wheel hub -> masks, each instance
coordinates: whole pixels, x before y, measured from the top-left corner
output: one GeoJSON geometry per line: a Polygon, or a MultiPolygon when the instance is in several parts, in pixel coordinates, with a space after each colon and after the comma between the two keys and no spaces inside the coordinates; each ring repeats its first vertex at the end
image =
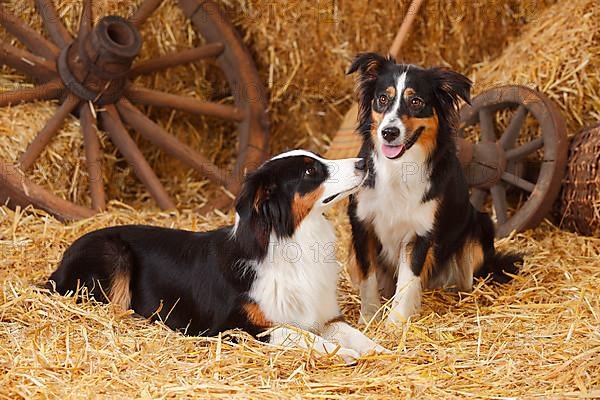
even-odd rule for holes
{"type": "Polygon", "coordinates": [[[90,33],[66,46],[62,50],[57,63],[58,72],[66,87],[80,99],[100,105],[115,103],[122,95],[126,88],[127,78],[133,62],[140,50],[142,43],[142,38],[135,26],[120,16],[108,16],[101,19],[90,33]]]}
{"type": "Polygon", "coordinates": [[[479,142],[474,144],[463,139],[459,144],[459,153],[466,153],[471,155],[470,162],[464,165],[464,173],[468,184],[472,187],[489,189],[500,181],[503,173],[507,166],[505,153],[501,145],[497,142],[479,142]]]}

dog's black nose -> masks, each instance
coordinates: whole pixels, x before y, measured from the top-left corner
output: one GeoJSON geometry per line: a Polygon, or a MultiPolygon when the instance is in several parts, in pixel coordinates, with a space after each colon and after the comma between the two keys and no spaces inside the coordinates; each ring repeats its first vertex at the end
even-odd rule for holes
{"type": "Polygon", "coordinates": [[[387,141],[388,142],[392,142],[400,135],[400,131],[399,128],[395,127],[388,127],[384,129],[383,129],[382,133],[383,139],[387,141]]]}
{"type": "Polygon", "coordinates": [[[365,159],[360,159],[359,161],[355,162],[355,167],[357,170],[364,171],[366,167],[366,163],[365,159]]]}

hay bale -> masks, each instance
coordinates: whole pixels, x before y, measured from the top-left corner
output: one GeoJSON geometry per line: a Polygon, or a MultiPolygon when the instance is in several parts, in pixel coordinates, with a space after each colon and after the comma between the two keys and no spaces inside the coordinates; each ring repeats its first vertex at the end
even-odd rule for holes
{"type": "Polygon", "coordinates": [[[566,175],[563,184],[560,202],[561,226],[586,235],[600,236],[600,124],[584,130],[574,137],[570,145],[568,162],[566,175]]]}
{"type": "Polygon", "coordinates": [[[507,47],[497,59],[475,65],[473,75],[476,93],[501,84],[520,84],[539,90],[557,103],[567,124],[568,133],[572,136],[585,125],[590,125],[600,120],[600,8],[595,0],[576,0],[567,2],[561,2],[536,14],[536,18],[529,23],[521,36],[507,47]]]}

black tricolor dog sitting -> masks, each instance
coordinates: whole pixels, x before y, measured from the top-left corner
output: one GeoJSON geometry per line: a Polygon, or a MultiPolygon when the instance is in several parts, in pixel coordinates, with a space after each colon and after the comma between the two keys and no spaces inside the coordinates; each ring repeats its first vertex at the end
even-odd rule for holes
{"type": "Polygon", "coordinates": [[[496,252],[494,245],[494,225],[489,215],[475,209],[470,203],[468,187],[456,154],[455,138],[458,121],[459,100],[470,101],[471,80],[458,73],[444,68],[421,68],[414,65],[398,64],[392,59],[373,53],[365,53],[357,56],[350,67],[349,73],[358,72],[359,129],[363,142],[359,155],[366,160],[368,176],[361,190],[351,196],[348,211],[353,233],[353,262],[350,268],[351,275],[360,288],[362,317],[368,321],[380,307],[380,287],[388,298],[393,296],[389,321],[394,322],[406,320],[420,308],[422,289],[453,286],[462,291],[471,291],[474,277],[491,275],[495,280],[506,282],[511,277],[503,272],[516,273],[521,256],[517,254],[496,252]]]}

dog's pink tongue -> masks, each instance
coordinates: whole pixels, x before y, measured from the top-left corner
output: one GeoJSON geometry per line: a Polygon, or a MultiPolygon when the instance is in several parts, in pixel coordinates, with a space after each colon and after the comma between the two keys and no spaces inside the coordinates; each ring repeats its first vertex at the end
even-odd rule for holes
{"type": "Polygon", "coordinates": [[[402,144],[398,146],[391,146],[383,144],[382,147],[382,151],[384,155],[388,158],[393,159],[397,157],[401,154],[404,149],[404,145],[402,144]]]}

